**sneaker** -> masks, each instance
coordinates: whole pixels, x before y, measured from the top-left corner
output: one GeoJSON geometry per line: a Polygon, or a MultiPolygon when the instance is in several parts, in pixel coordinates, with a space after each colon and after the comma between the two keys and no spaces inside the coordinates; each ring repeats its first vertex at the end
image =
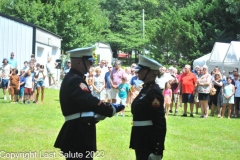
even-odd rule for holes
{"type": "Polygon", "coordinates": [[[237,115],[235,115],[235,118],[237,118],[237,115]]]}
{"type": "Polygon", "coordinates": [[[33,103],[36,103],[35,99],[34,101],[33,99],[33,103]]]}
{"type": "Polygon", "coordinates": [[[172,113],[172,110],[169,110],[169,113],[172,113]]]}
{"type": "Polygon", "coordinates": [[[221,115],[217,114],[219,115],[216,117],[221,118],[221,115]]]}
{"type": "Polygon", "coordinates": [[[190,117],[194,117],[193,114],[190,114],[190,117]]]}
{"type": "Polygon", "coordinates": [[[6,95],[4,96],[4,100],[7,100],[6,95]]]}
{"type": "Polygon", "coordinates": [[[205,117],[201,115],[200,118],[204,118],[205,117]]]}
{"type": "Polygon", "coordinates": [[[198,114],[198,112],[195,112],[195,114],[198,114]]]}
{"type": "Polygon", "coordinates": [[[30,101],[27,102],[29,106],[30,102],[30,101]]]}
{"type": "Polygon", "coordinates": [[[180,117],[187,117],[187,114],[184,114],[180,117]]]}
{"type": "Polygon", "coordinates": [[[23,100],[24,105],[25,104],[25,100],[23,100]]]}
{"type": "Polygon", "coordinates": [[[123,115],[122,113],[122,117],[125,117],[124,113],[123,115]]]}
{"type": "Polygon", "coordinates": [[[178,114],[178,111],[175,111],[175,114],[178,114]]]}

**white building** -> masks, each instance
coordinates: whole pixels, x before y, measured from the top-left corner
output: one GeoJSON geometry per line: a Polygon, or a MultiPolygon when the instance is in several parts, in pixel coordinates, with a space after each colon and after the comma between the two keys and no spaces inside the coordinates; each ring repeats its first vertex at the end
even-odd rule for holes
{"type": "MultiPolygon", "coordinates": [[[[0,13],[0,63],[4,57],[10,59],[10,54],[14,51],[14,57],[18,62],[18,69],[22,69],[24,65],[24,61],[29,61],[31,54],[34,54],[38,64],[39,63],[46,66],[48,56],[52,57],[52,59],[55,63],[55,60],[60,58],[61,52],[61,44],[62,38],[59,36],[35,25],[13,17],[0,13]]],[[[57,74],[57,68],[56,71],[57,74]]],[[[49,83],[44,83],[47,84],[49,83]]]]}

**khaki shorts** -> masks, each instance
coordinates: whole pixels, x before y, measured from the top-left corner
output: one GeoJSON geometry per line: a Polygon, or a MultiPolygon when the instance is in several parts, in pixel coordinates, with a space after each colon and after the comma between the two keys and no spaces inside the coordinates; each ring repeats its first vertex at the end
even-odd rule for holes
{"type": "Polygon", "coordinates": [[[114,99],[116,99],[118,95],[119,90],[114,88],[110,89],[112,90],[112,94],[111,98],[114,99]]]}
{"type": "Polygon", "coordinates": [[[178,103],[179,98],[179,94],[175,93],[177,94],[173,94],[172,99],[172,103],[178,103]]]}
{"type": "Polygon", "coordinates": [[[106,100],[110,100],[113,99],[112,96],[112,89],[106,89],[106,100]]]}

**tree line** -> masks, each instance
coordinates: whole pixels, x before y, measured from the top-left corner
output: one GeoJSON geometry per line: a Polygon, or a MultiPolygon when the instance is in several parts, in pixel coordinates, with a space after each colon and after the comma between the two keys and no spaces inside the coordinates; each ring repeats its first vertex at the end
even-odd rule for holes
{"type": "Polygon", "coordinates": [[[240,0],[31,0],[0,0],[0,12],[4,13],[31,23],[35,24],[52,32],[62,37],[62,49],[66,51],[78,47],[83,47],[99,41],[111,44],[115,57],[118,50],[129,53],[133,50],[137,53],[143,53],[147,50],[150,51],[148,55],[165,65],[173,65],[182,66],[185,64],[191,64],[193,60],[201,56],[210,52],[215,42],[228,42],[240,40],[240,0]]]}

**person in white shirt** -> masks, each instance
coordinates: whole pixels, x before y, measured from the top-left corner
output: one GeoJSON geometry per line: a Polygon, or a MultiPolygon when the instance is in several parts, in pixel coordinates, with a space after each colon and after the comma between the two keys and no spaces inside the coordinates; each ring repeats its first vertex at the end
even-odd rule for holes
{"type": "Polygon", "coordinates": [[[34,80],[32,76],[32,74],[31,70],[28,70],[27,72],[25,85],[24,88],[24,99],[23,103],[27,103],[30,104],[30,100],[32,93],[33,95],[34,80]]]}
{"type": "Polygon", "coordinates": [[[49,88],[51,85],[51,80],[53,80],[53,83],[55,87],[56,87],[55,73],[54,75],[55,71],[55,67],[59,64],[57,63],[53,63],[51,57],[49,57],[48,56],[47,61],[46,67],[48,76],[49,84],[49,88]]]}
{"type": "Polygon", "coordinates": [[[157,76],[155,80],[156,84],[158,84],[161,90],[163,90],[165,86],[165,83],[171,81],[175,79],[168,73],[166,73],[166,67],[162,67],[158,70],[160,70],[160,76],[157,76]]]}
{"type": "MultiPolygon", "coordinates": [[[[12,68],[11,67],[8,63],[8,62],[7,58],[4,58],[2,62],[3,64],[0,69],[1,73],[0,75],[2,79],[1,88],[2,86],[4,96],[4,100],[7,100],[6,95],[6,91],[8,87],[9,79],[10,72],[12,68]]],[[[11,101],[11,97],[9,93],[9,98],[11,101]]]]}

